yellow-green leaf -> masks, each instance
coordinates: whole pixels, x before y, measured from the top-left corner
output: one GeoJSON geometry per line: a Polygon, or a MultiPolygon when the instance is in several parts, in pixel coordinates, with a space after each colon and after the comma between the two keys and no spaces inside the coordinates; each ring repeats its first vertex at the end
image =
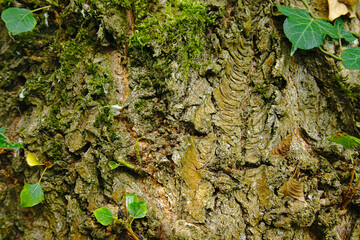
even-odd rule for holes
{"type": "Polygon", "coordinates": [[[105,207],[100,207],[102,208],[97,209],[93,212],[96,218],[102,225],[106,226],[108,225],[115,219],[112,213],[109,209],[105,207]]]}
{"type": "Polygon", "coordinates": [[[43,201],[44,197],[44,194],[41,187],[39,183],[35,183],[37,184],[25,184],[23,190],[21,191],[20,198],[20,205],[23,207],[31,207],[38,204],[43,201]]]}
{"type": "Polygon", "coordinates": [[[32,167],[33,166],[43,165],[38,159],[36,155],[32,153],[28,153],[26,157],[26,162],[27,160],[28,165],[32,167]]]}
{"type": "Polygon", "coordinates": [[[360,146],[360,139],[353,136],[348,135],[347,133],[340,132],[333,134],[332,135],[332,136],[326,139],[328,140],[342,145],[343,146],[348,149],[353,149],[355,145],[356,146],[360,146]]]}

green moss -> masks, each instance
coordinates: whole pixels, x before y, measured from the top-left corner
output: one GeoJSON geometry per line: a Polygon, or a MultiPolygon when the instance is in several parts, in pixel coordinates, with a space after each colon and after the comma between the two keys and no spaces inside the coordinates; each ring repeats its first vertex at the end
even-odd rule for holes
{"type": "Polygon", "coordinates": [[[102,112],[100,112],[97,116],[95,121],[94,126],[98,128],[101,126],[105,126],[104,125],[108,127],[112,127],[114,124],[114,117],[112,113],[111,112],[111,107],[107,106],[106,106],[102,108],[102,112]]]}
{"type": "Polygon", "coordinates": [[[50,111],[49,118],[49,124],[53,126],[56,129],[58,129],[60,125],[58,118],[59,111],[59,107],[55,106],[52,106],[50,111]]]}
{"type": "Polygon", "coordinates": [[[144,108],[145,100],[143,99],[139,99],[134,105],[135,109],[139,109],[138,110],[142,108],[143,106],[144,108]]]}
{"type": "Polygon", "coordinates": [[[121,134],[119,132],[119,124],[116,124],[114,120],[114,116],[112,113],[111,108],[110,106],[106,106],[101,109],[101,111],[96,117],[94,125],[97,128],[101,129],[103,134],[103,137],[107,139],[109,138],[112,142],[121,138],[121,134]]]}
{"type": "Polygon", "coordinates": [[[86,87],[90,96],[95,99],[106,96],[106,84],[112,82],[113,78],[110,72],[110,70],[104,68],[98,63],[90,63],[87,68],[87,72],[88,76],[86,79],[86,87]]]}
{"type": "Polygon", "coordinates": [[[147,58],[157,57],[159,61],[155,61],[155,66],[163,72],[168,72],[166,71],[170,59],[180,61],[183,67],[182,71],[186,74],[193,63],[196,57],[203,52],[205,43],[205,35],[209,26],[213,23],[213,19],[208,13],[209,9],[205,4],[200,2],[187,0],[185,1],[174,0],[168,2],[166,7],[162,11],[158,11],[152,14],[148,14],[142,21],[136,23],[136,29],[134,34],[130,39],[129,46],[132,54],[135,59],[138,54],[147,58]]]}
{"type": "Polygon", "coordinates": [[[44,77],[39,77],[35,79],[34,79],[30,76],[28,76],[26,81],[24,87],[25,90],[24,95],[29,95],[36,96],[41,98],[45,96],[44,95],[43,93],[45,89],[49,89],[50,85],[49,82],[46,81],[44,77]]]}
{"type": "Polygon", "coordinates": [[[63,52],[61,53],[60,60],[61,66],[60,70],[64,75],[68,77],[69,76],[77,69],[77,65],[82,59],[85,54],[83,43],[76,41],[78,40],[72,39],[74,40],[69,40],[65,45],[63,52]]]}
{"type": "Polygon", "coordinates": [[[45,149],[45,153],[46,153],[48,157],[54,161],[58,161],[63,160],[65,151],[64,146],[65,145],[63,141],[59,139],[51,139],[47,141],[46,142],[45,149]]]}

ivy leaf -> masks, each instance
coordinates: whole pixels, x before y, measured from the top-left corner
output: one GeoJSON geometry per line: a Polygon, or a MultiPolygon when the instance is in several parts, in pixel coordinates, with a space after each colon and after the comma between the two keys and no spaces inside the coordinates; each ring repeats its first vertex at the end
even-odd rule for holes
{"type": "Polygon", "coordinates": [[[20,143],[16,143],[9,141],[7,137],[4,134],[5,129],[6,129],[5,127],[1,127],[0,130],[0,148],[6,148],[10,149],[17,148],[24,148],[22,144],[20,143]]]}
{"type": "Polygon", "coordinates": [[[38,204],[43,201],[44,197],[44,193],[43,192],[40,184],[38,183],[34,184],[25,184],[23,190],[21,191],[20,198],[20,205],[23,207],[31,207],[38,204]]]}
{"type": "Polygon", "coordinates": [[[129,209],[129,205],[134,202],[139,202],[139,200],[135,193],[130,194],[126,195],[126,205],[127,209],[129,209]]]}
{"type": "Polygon", "coordinates": [[[112,170],[115,169],[121,165],[116,162],[112,161],[111,160],[108,164],[109,166],[112,170]]]}
{"type": "Polygon", "coordinates": [[[114,217],[112,213],[109,209],[105,207],[102,207],[97,209],[93,212],[96,218],[102,225],[106,226],[110,224],[114,219],[114,217]]]}
{"type": "Polygon", "coordinates": [[[32,11],[29,10],[24,8],[9,8],[5,10],[4,10],[1,15],[2,20],[4,21],[8,30],[14,35],[16,35],[23,32],[30,31],[35,27],[37,23],[33,15],[32,11]]]}
{"type": "Polygon", "coordinates": [[[147,202],[145,201],[135,201],[137,202],[133,202],[129,205],[128,210],[132,217],[135,218],[142,218],[146,216],[147,210],[147,202]]]}
{"type": "Polygon", "coordinates": [[[344,24],[342,19],[341,18],[337,18],[334,24],[336,30],[337,36],[336,38],[344,38],[346,41],[351,42],[356,40],[356,36],[355,38],[349,31],[346,31],[343,27],[344,24]]]}
{"type": "Polygon", "coordinates": [[[321,46],[326,34],[336,39],[337,34],[336,30],[333,25],[323,20],[317,19],[313,19],[306,10],[302,9],[293,9],[289,7],[283,6],[277,6],[282,13],[288,17],[285,21],[283,25],[285,34],[292,44],[291,55],[293,55],[298,48],[301,49],[306,50],[321,46]]]}
{"type": "Polygon", "coordinates": [[[32,167],[33,166],[43,165],[38,159],[36,155],[32,153],[28,153],[26,157],[26,162],[27,160],[28,165],[32,167]]]}
{"type": "Polygon", "coordinates": [[[360,69],[360,47],[352,47],[354,48],[349,48],[344,50],[342,53],[342,61],[345,68],[352,70],[360,69]]]}
{"type": "Polygon", "coordinates": [[[329,138],[327,138],[327,140],[340,144],[346,148],[348,149],[352,149],[355,146],[360,146],[360,139],[357,138],[349,135],[345,133],[339,132],[340,133],[331,134],[333,135],[329,138]]]}

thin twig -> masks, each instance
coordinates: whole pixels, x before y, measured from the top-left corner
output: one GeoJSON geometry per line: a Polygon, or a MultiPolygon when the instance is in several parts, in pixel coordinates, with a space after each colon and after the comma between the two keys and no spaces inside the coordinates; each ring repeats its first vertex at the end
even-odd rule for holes
{"type": "Polygon", "coordinates": [[[32,13],[38,11],[52,7],[50,6],[51,5],[39,8],[36,9],[31,11],[32,13]]]}

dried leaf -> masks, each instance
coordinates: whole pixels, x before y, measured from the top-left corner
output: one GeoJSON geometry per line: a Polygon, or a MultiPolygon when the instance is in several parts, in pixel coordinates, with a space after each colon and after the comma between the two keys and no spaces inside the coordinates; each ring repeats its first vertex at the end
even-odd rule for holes
{"type": "Polygon", "coordinates": [[[356,4],[357,0],[337,0],[341,3],[343,3],[350,6],[354,6],[356,4]]]}
{"type": "Polygon", "coordinates": [[[342,3],[338,0],[328,0],[329,12],[329,19],[332,21],[342,15],[344,15],[348,13],[349,11],[348,6],[343,3],[342,3]]]}
{"type": "Polygon", "coordinates": [[[278,190],[278,192],[291,197],[300,201],[301,201],[305,202],[305,198],[303,190],[303,183],[299,181],[298,181],[292,177],[278,190]]]}
{"type": "Polygon", "coordinates": [[[285,157],[288,153],[290,149],[290,147],[292,140],[292,135],[290,135],[290,136],[284,139],[278,144],[273,148],[269,155],[269,156],[276,157],[285,157]]]}

